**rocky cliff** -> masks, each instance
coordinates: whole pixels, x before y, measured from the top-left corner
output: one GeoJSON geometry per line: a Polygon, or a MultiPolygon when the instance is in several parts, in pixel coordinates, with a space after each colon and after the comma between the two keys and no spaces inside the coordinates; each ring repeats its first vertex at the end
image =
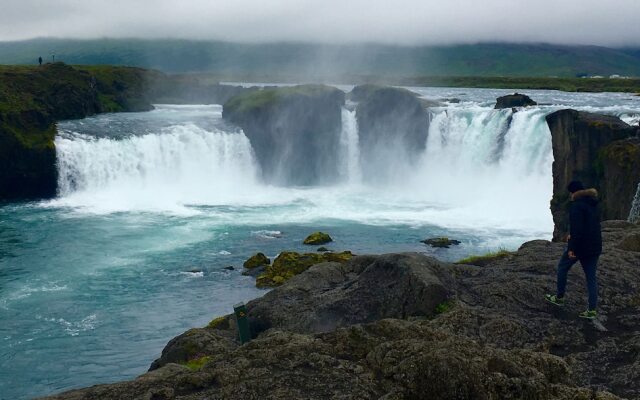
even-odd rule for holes
{"type": "Polygon", "coordinates": [[[598,273],[601,289],[600,319],[604,326],[575,317],[587,305],[582,273],[577,268],[571,272],[566,307],[558,309],[542,300],[555,286],[555,266],[564,245],[541,240],[526,243],[516,252],[482,267],[445,263],[416,253],[356,257],[345,264],[319,263],[247,305],[254,340],[239,346],[234,320],[229,315],[215,319],[206,328],[194,328],[170,341],[150,371],[134,380],[67,392],[49,399],[292,399],[296,398],[319,399],[416,399],[421,398],[442,399],[608,399],[640,397],[640,319],[637,312],[640,300],[640,226],[621,221],[604,222],[604,251],[598,273]]]}
{"type": "Polygon", "coordinates": [[[399,160],[405,160],[411,163],[424,151],[429,128],[429,114],[422,103],[415,93],[405,89],[372,85],[362,85],[355,87],[349,95],[350,100],[357,102],[356,115],[358,126],[360,154],[363,176],[366,180],[384,179],[387,172],[393,177],[393,169],[381,167],[393,165],[399,160]]]}
{"type": "Polygon", "coordinates": [[[320,85],[301,85],[292,87],[267,88],[234,96],[223,105],[223,118],[241,127],[251,143],[261,168],[264,180],[269,183],[293,185],[307,185],[329,183],[338,179],[338,162],[336,158],[339,153],[340,136],[342,124],[342,107],[345,102],[345,94],[336,88],[320,85]]]}
{"type": "Polygon", "coordinates": [[[613,116],[595,114],[568,109],[555,112],[545,117],[551,132],[554,161],[553,166],[553,198],[551,202],[551,210],[555,224],[554,239],[559,241],[566,235],[568,228],[568,207],[570,199],[565,186],[573,179],[580,179],[586,186],[598,188],[601,197],[603,219],[627,219],[640,177],[640,148],[637,140],[633,139],[639,131],[613,116]]]}
{"type": "Polygon", "coordinates": [[[90,67],[79,69],[60,63],[34,67],[0,67],[0,200],[26,199],[55,196],[57,175],[55,166],[56,158],[54,142],[56,121],[63,119],[81,118],[101,112],[131,111],[148,110],[152,107],[145,97],[145,82],[143,70],[123,67],[90,67]]]}

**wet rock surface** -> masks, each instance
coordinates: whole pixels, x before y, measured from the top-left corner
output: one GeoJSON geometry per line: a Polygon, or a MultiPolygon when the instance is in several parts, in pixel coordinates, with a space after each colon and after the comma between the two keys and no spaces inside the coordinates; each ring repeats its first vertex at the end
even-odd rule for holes
{"type": "Polygon", "coordinates": [[[640,226],[621,221],[603,222],[604,250],[598,270],[601,300],[599,309],[604,331],[576,316],[587,305],[583,274],[578,265],[570,272],[566,306],[560,309],[545,302],[543,296],[555,288],[555,267],[565,245],[541,240],[524,243],[516,253],[484,267],[450,264],[415,253],[355,257],[345,264],[329,263],[317,264],[247,306],[255,339],[239,347],[232,317],[214,321],[206,328],[191,330],[171,341],[163,351],[163,366],[132,381],[66,392],[51,399],[303,399],[407,399],[428,397],[434,399],[468,398],[597,399],[640,398],[640,253],[621,248],[620,244],[640,234],[640,226]],[[200,368],[194,370],[178,365],[185,358],[209,356],[200,368]]]}

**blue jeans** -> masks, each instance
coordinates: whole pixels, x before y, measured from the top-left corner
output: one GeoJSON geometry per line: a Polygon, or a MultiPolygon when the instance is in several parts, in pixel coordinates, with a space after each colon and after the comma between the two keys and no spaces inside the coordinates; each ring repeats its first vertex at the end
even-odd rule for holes
{"type": "Polygon", "coordinates": [[[588,302],[589,310],[595,310],[597,305],[598,293],[596,273],[599,255],[570,259],[567,250],[565,250],[557,266],[557,296],[561,298],[564,297],[566,289],[568,272],[577,261],[580,261],[585,274],[588,292],[588,302]]]}

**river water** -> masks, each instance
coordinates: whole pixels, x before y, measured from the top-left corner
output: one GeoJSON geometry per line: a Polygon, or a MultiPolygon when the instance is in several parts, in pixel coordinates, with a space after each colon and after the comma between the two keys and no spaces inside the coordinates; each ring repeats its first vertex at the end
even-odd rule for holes
{"type": "Polygon", "coordinates": [[[241,130],[222,121],[220,105],[194,106],[158,105],[154,112],[106,115],[58,123],[59,195],[52,201],[0,205],[0,399],[23,399],[89,385],[132,378],[144,372],[169,339],[191,327],[205,325],[214,317],[229,313],[233,304],[260,296],[264,291],[255,289],[253,279],[241,275],[241,263],[258,250],[274,258],[282,250],[314,251],[300,244],[306,235],[319,229],[330,233],[336,240],[326,247],[336,250],[352,250],[355,254],[418,251],[451,261],[500,248],[515,249],[525,240],[550,238],[553,228],[549,207],[552,190],[550,134],[543,117],[552,111],[568,107],[616,115],[636,125],[640,115],[640,98],[622,94],[572,94],[553,91],[526,91],[540,105],[513,114],[511,110],[492,110],[496,97],[510,91],[482,89],[410,88],[430,99],[460,98],[432,111],[425,153],[414,165],[390,156],[379,163],[386,179],[373,183],[362,180],[357,125],[353,111],[343,109],[338,183],[330,186],[309,187],[273,186],[262,183],[252,147],[241,130]],[[443,235],[458,239],[462,245],[449,249],[428,249],[418,240],[443,235]]]}

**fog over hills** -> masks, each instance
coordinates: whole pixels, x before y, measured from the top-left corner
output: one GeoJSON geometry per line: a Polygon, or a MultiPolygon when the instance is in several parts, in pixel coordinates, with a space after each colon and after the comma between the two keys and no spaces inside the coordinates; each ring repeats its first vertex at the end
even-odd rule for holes
{"type": "Polygon", "coordinates": [[[72,64],[107,64],[136,66],[158,69],[167,72],[210,72],[231,76],[299,76],[322,78],[349,76],[379,76],[402,77],[425,76],[555,76],[608,75],[640,76],[640,47],[613,48],[598,46],[539,44],[491,43],[427,46],[410,46],[371,44],[324,44],[293,42],[258,43],[254,44],[217,41],[178,39],[34,39],[23,41],[0,42],[0,64],[35,64],[39,55],[49,61],[55,53],[56,60],[72,64]]]}

